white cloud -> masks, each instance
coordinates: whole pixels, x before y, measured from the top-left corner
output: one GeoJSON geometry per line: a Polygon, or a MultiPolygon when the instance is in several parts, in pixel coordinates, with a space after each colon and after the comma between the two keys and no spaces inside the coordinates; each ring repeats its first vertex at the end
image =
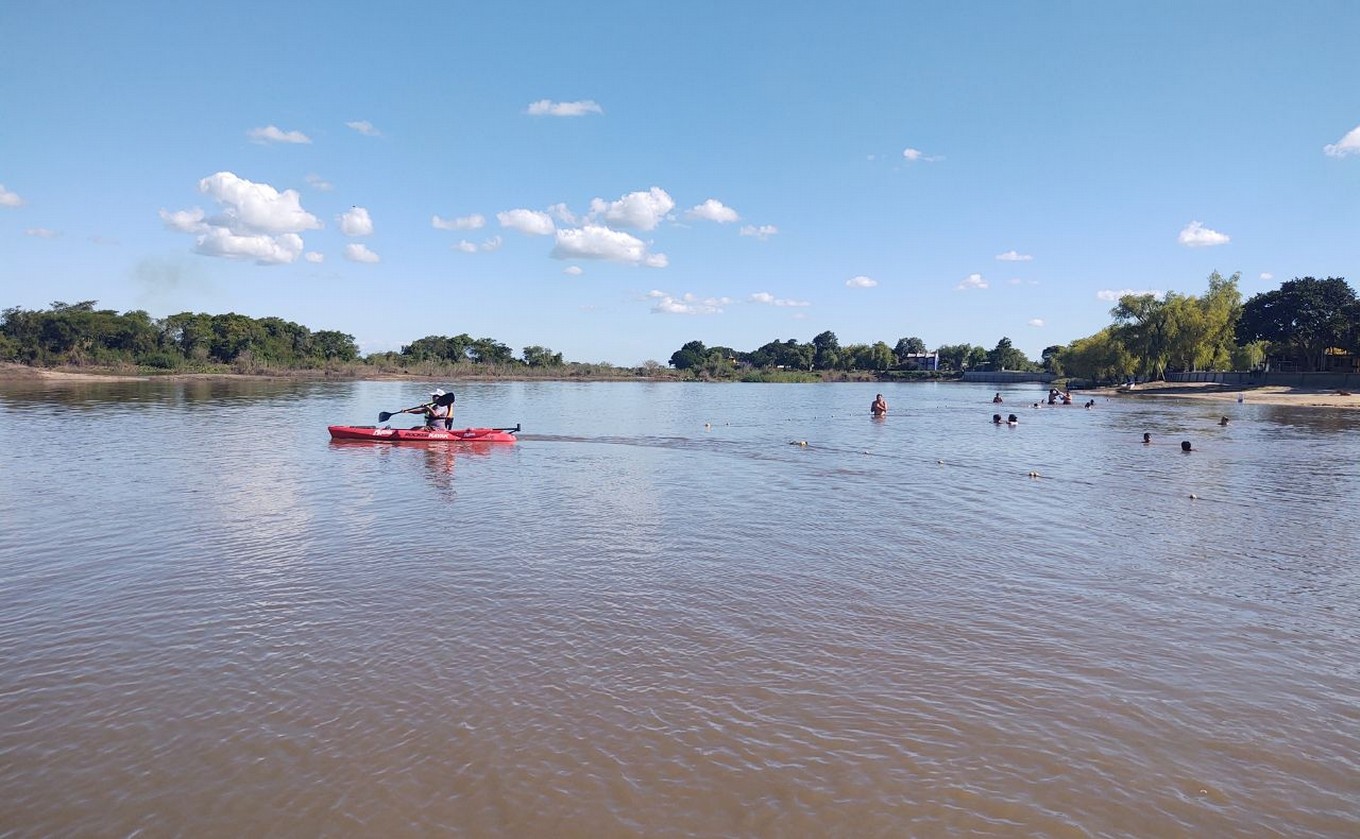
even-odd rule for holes
{"type": "Polygon", "coordinates": [[[273,125],[267,127],[250,129],[247,133],[252,142],[263,144],[277,143],[298,144],[311,144],[311,140],[307,135],[299,131],[284,131],[273,125]]]}
{"type": "Polygon", "coordinates": [[[312,251],[304,254],[304,259],[308,262],[317,264],[325,262],[325,254],[318,252],[312,251]]]}
{"type": "Polygon", "coordinates": [[[267,184],[258,184],[224,171],[203,179],[199,182],[199,191],[210,196],[223,205],[223,217],[208,220],[209,224],[267,234],[296,233],[310,229],[320,229],[322,225],[314,216],[302,209],[297,191],[291,189],[280,192],[267,184]]]}
{"type": "Polygon", "coordinates": [[[747,225],[739,229],[739,235],[755,237],[761,240],[765,240],[778,233],[778,228],[773,225],[763,225],[759,226],[747,225]]]}
{"type": "Polygon", "coordinates": [[[662,291],[652,290],[647,296],[656,301],[652,307],[652,313],[692,315],[714,315],[723,313],[725,306],[732,303],[731,297],[701,298],[689,293],[676,297],[662,291]]]}
{"type": "Polygon", "coordinates": [[[579,266],[572,265],[564,269],[563,273],[573,276],[581,276],[585,271],[579,266]]]}
{"type": "Polygon", "coordinates": [[[1189,247],[1201,247],[1223,245],[1230,241],[1230,236],[1205,227],[1198,221],[1193,221],[1181,230],[1178,236],[1178,241],[1181,245],[1189,247]]]}
{"type": "Polygon", "coordinates": [[[1274,275],[1269,272],[1263,272],[1259,275],[1259,279],[1263,281],[1270,281],[1274,279],[1274,275]]]}
{"type": "Polygon", "coordinates": [[[906,160],[913,162],[936,162],[944,159],[942,156],[928,155],[917,149],[908,147],[903,150],[902,155],[906,160]]]}
{"type": "Polygon", "coordinates": [[[1354,154],[1360,154],[1360,125],[1346,134],[1338,143],[1325,145],[1323,150],[1326,155],[1339,158],[1354,154]]]}
{"type": "Polygon", "coordinates": [[[344,250],[344,254],[345,258],[351,261],[363,263],[378,263],[380,259],[379,255],[370,250],[363,243],[352,243],[347,245],[344,250]]]}
{"type": "Polygon", "coordinates": [[[687,212],[688,217],[723,223],[728,223],[737,221],[741,218],[736,211],[726,206],[721,202],[715,199],[709,198],[701,204],[694,207],[687,212]]]}
{"type": "Polygon", "coordinates": [[[159,215],[167,228],[180,232],[189,233],[201,233],[208,227],[204,223],[205,212],[201,209],[195,208],[191,210],[183,210],[170,213],[163,209],[159,210],[159,215]]]}
{"type": "Polygon", "coordinates": [[[613,202],[606,202],[598,197],[591,201],[591,217],[602,218],[612,226],[628,227],[641,230],[652,230],[669,214],[676,204],[666,191],[658,187],[653,187],[645,192],[637,191],[628,194],[613,202]]]}
{"type": "Polygon", "coordinates": [[[291,233],[272,235],[257,233],[239,234],[224,226],[209,226],[197,239],[195,251],[203,255],[235,259],[252,259],[261,265],[293,263],[303,250],[303,241],[297,234],[291,233]]]}
{"type": "Polygon", "coordinates": [[[624,232],[597,225],[587,225],[578,229],[557,230],[556,241],[550,256],[559,259],[598,259],[659,268],[668,266],[668,258],[663,254],[649,254],[646,243],[624,232]]]}
{"type": "Polygon", "coordinates": [[[46,239],[50,239],[58,237],[61,234],[57,231],[46,228],[38,227],[36,228],[29,228],[24,231],[25,235],[32,237],[46,239]]]}
{"type": "Polygon", "coordinates": [[[603,114],[601,106],[592,100],[583,100],[571,102],[554,102],[550,100],[544,99],[531,103],[526,110],[527,114],[538,116],[575,117],[583,116],[592,113],[603,114]]]}
{"type": "Polygon", "coordinates": [[[17,207],[21,206],[26,202],[19,195],[9,190],[2,184],[0,184],[0,206],[11,207],[17,207]]]}
{"type": "Polygon", "coordinates": [[[344,235],[352,237],[368,236],[374,232],[374,225],[366,208],[355,206],[338,217],[340,229],[344,235]]]}
{"type": "Polygon", "coordinates": [[[358,133],[366,136],[377,137],[382,136],[381,132],[374,127],[371,123],[365,120],[358,120],[356,121],[347,121],[345,125],[358,133]]]}
{"type": "Polygon", "coordinates": [[[1118,290],[1104,290],[1098,291],[1096,295],[1097,299],[1108,302],[1117,302],[1120,298],[1130,295],[1138,296],[1151,295],[1158,299],[1164,298],[1166,292],[1159,290],[1135,290],[1127,288],[1118,290]]]}
{"type": "Polygon", "coordinates": [[[1038,318],[1034,318],[1027,321],[1027,325],[1032,327],[1041,328],[1045,326],[1045,320],[1038,318]]]}
{"type": "Polygon", "coordinates": [[[316,174],[308,174],[305,178],[308,184],[313,188],[319,191],[329,191],[333,190],[333,184],[316,174]]]}
{"type": "Polygon", "coordinates": [[[465,253],[488,252],[498,250],[504,242],[500,236],[494,236],[485,240],[480,245],[467,240],[461,240],[452,248],[465,253]]]}
{"type": "Polygon", "coordinates": [[[872,288],[878,285],[877,281],[867,276],[862,275],[858,275],[847,280],[845,285],[850,288],[872,288]]]}
{"type": "Polygon", "coordinates": [[[964,278],[956,287],[956,290],[981,290],[986,289],[990,286],[981,273],[973,273],[964,278]]]}
{"type": "Polygon", "coordinates": [[[582,221],[569,209],[565,203],[557,203],[548,207],[549,214],[559,222],[569,227],[573,227],[578,226],[582,221]]]}
{"type": "Polygon", "coordinates": [[[555,231],[555,226],[550,216],[543,212],[524,209],[513,209],[496,214],[497,218],[502,227],[511,228],[530,235],[550,235],[555,231]]]}
{"type": "Polygon", "coordinates": [[[464,230],[479,229],[485,226],[485,219],[482,215],[474,213],[468,216],[446,219],[434,214],[432,218],[432,227],[445,230],[464,230]]]}
{"type": "Polygon", "coordinates": [[[1022,254],[1014,250],[1010,250],[995,257],[995,260],[1012,262],[1029,261],[1033,259],[1032,255],[1022,254]]]}
{"type": "Polygon", "coordinates": [[[748,297],[749,302],[757,303],[779,307],[805,307],[810,306],[810,302],[797,300],[778,298],[767,292],[757,292],[748,297]]]}
{"type": "Polygon", "coordinates": [[[230,172],[219,172],[200,180],[198,187],[200,192],[213,198],[222,208],[219,214],[208,219],[199,208],[171,213],[161,209],[160,216],[169,229],[197,235],[195,251],[204,255],[238,259],[252,259],[260,264],[292,263],[302,253],[303,245],[299,232],[322,227],[320,222],[301,207],[298,193],[294,190],[277,191],[271,186],[245,180],[230,172]]]}

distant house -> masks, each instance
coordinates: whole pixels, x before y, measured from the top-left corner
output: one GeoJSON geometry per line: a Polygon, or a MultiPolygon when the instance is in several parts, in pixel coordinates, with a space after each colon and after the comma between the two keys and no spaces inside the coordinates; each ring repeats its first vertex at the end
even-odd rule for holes
{"type": "Polygon", "coordinates": [[[937,351],[927,353],[907,353],[902,356],[902,365],[915,365],[916,369],[935,371],[939,369],[939,359],[937,351]]]}

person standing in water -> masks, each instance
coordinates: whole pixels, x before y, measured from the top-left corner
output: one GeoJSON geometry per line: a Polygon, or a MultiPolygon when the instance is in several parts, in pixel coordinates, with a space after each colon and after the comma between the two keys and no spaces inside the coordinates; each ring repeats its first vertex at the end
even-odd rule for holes
{"type": "Polygon", "coordinates": [[[875,399],[871,404],[870,412],[873,417],[881,417],[885,416],[888,410],[887,403],[881,393],[876,395],[875,399]]]}

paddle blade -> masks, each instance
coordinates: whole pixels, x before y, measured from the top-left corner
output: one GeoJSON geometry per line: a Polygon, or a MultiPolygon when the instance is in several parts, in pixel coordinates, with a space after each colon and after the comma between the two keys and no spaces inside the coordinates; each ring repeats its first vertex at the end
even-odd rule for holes
{"type": "Polygon", "coordinates": [[[378,422],[386,422],[394,415],[388,412],[380,412],[378,416],[378,422]]]}

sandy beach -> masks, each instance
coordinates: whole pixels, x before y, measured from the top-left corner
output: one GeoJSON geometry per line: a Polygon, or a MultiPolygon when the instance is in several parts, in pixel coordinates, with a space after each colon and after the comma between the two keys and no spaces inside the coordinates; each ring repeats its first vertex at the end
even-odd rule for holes
{"type": "Polygon", "coordinates": [[[1137,399],[1141,397],[1166,397],[1236,403],[1240,396],[1243,402],[1297,406],[1360,409],[1360,395],[1333,389],[1315,389],[1278,386],[1242,387],[1226,386],[1215,383],[1193,383],[1151,382],[1139,384],[1132,388],[1125,387],[1088,390],[1081,392],[1113,399],[1137,399]]]}

